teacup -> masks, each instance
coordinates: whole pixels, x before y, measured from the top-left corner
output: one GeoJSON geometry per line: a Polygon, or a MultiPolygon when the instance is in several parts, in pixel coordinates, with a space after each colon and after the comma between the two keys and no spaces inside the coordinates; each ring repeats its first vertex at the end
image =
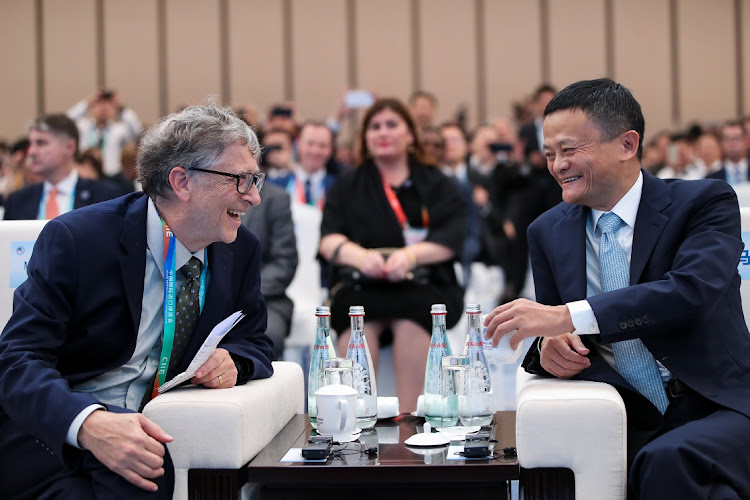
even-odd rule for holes
{"type": "Polygon", "coordinates": [[[357,391],[348,385],[340,384],[333,384],[322,387],[315,392],[317,407],[317,428],[319,435],[333,435],[334,441],[348,441],[356,430],[356,417],[357,391]]]}

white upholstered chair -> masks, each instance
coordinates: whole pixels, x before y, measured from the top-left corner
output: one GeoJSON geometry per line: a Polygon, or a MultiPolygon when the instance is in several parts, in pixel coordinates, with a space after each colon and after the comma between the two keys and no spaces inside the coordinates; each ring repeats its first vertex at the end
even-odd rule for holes
{"type": "Polygon", "coordinates": [[[295,414],[304,413],[304,382],[302,370],[297,363],[273,362],[274,375],[268,379],[254,380],[244,385],[224,390],[210,390],[199,387],[186,387],[175,389],[159,396],[147,404],[143,413],[173,437],[174,441],[168,445],[175,470],[175,488],[173,498],[179,500],[190,498],[238,498],[242,489],[243,497],[247,497],[253,485],[246,485],[245,466],[267,445],[295,414]]]}

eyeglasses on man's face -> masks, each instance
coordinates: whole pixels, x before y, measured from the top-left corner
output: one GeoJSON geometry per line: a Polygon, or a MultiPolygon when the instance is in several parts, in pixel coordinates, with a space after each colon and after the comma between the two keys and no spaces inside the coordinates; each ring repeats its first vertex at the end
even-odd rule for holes
{"type": "Polygon", "coordinates": [[[249,173],[249,172],[238,174],[234,174],[212,170],[194,167],[189,170],[210,173],[236,179],[236,188],[239,194],[247,194],[255,183],[258,192],[260,192],[265,181],[266,173],[249,173]]]}

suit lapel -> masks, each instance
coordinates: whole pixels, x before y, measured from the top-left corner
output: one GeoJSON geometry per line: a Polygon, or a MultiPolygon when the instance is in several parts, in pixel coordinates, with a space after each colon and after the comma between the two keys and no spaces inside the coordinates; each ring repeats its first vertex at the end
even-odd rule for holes
{"type": "Polygon", "coordinates": [[[660,236],[670,217],[662,213],[671,203],[671,197],[664,181],[644,172],[643,174],[644,180],[642,193],[634,230],[630,270],[630,284],[637,284],[660,236]]]}
{"type": "Polygon", "coordinates": [[[553,248],[559,250],[555,253],[553,268],[561,300],[565,302],[584,299],[586,295],[586,272],[580,273],[581,269],[586,269],[586,219],[589,212],[587,208],[577,205],[568,205],[564,216],[553,226],[553,248]]]}
{"type": "Polygon", "coordinates": [[[124,250],[123,255],[120,259],[120,264],[126,297],[136,333],[140,323],[143,295],[146,252],[146,217],[148,196],[142,196],[129,207],[124,219],[124,225],[120,241],[124,250]]]}

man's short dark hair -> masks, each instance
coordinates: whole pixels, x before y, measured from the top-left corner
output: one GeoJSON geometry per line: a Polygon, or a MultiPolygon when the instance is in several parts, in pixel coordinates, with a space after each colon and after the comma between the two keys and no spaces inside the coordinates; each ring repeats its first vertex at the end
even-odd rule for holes
{"type": "Polygon", "coordinates": [[[50,114],[39,117],[30,124],[28,128],[29,132],[33,130],[52,133],[59,136],[62,135],[74,140],[76,147],[76,154],[78,150],[79,136],[78,129],[74,121],[65,114],[50,114]]]}
{"type": "Polygon", "coordinates": [[[412,106],[416,100],[420,98],[425,98],[429,100],[433,106],[438,106],[438,101],[437,97],[433,94],[427,91],[419,89],[414,91],[409,97],[408,102],[412,106]]]}
{"type": "Polygon", "coordinates": [[[557,94],[557,89],[553,86],[551,84],[543,83],[536,88],[533,95],[534,100],[538,100],[542,93],[547,93],[557,94]]]}
{"type": "Polygon", "coordinates": [[[570,110],[580,110],[599,127],[602,141],[606,142],[614,139],[621,134],[630,130],[637,132],[639,136],[639,142],[637,156],[640,161],[642,156],[645,121],[639,104],[630,91],[624,86],[609,79],[602,79],[579,81],[568,86],[555,95],[544,110],[544,117],[559,111],[570,110]]]}
{"type": "Polygon", "coordinates": [[[721,124],[719,131],[721,135],[726,128],[741,128],[743,135],[746,135],[748,131],[746,129],[744,122],[740,120],[728,120],[721,124]]]}

